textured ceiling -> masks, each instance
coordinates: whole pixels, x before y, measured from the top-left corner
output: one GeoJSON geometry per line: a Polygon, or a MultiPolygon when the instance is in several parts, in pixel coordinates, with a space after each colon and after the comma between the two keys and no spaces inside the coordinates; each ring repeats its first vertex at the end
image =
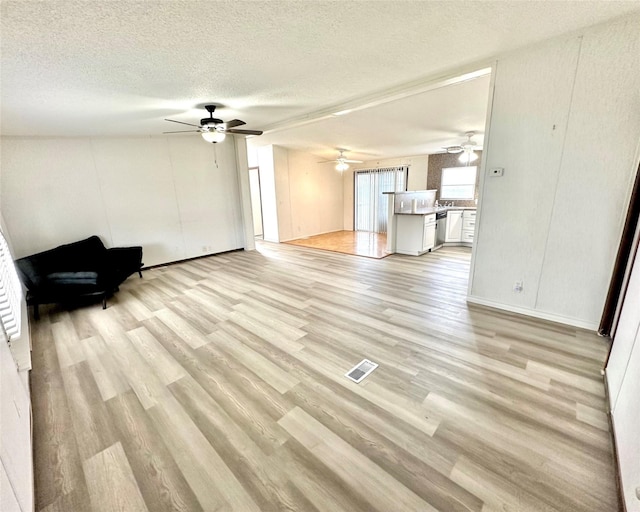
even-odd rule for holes
{"type": "MultiPolygon", "coordinates": [[[[514,1],[280,1],[74,1],[1,1],[1,134],[7,135],[52,136],[155,135],[171,128],[162,120],[165,116],[192,122],[204,116],[196,107],[213,101],[222,106],[217,113],[223,119],[242,118],[250,129],[262,129],[349,102],[411,82],[457,69],[526,45],[640,9],[639,1],[520,2],[514,1]]],[[[416,131],[395,113],[413,112],[410,106],[404,105],[373,121],[394,126],[395,133],[409,137],[416,131]]],[[[345,116],[343,145],[370,149],[378,143],[357,139],[356,121],[367,114],[345,116]]],[[[440,123],[429,128],[432,132],[462,133],[468,126],[459,126],[461,112],[454,112],[450,122],[441,108],[435,115],[424,110],[424,117],[441,117],[440,123]]],[[[294,141],[296,146],[326,150],[338,143],[307,127],[300,127],[317,139],[294,141]]],[[[419,145],[416,138],[391,149],[391,141],[375,152],[380,156],[396,155],[419,145]]],[[[274,143],[289,144],[284,137],[296,135],[294,130],[279,130],[269,135],[274,143]]],[[[468,121],[472,125],[484,122],[484,118],[468,121]]]]}

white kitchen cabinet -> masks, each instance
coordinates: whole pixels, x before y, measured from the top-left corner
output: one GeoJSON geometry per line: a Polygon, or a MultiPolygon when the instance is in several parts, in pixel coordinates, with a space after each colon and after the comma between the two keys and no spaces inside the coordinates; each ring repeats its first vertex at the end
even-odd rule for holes
{"type": "Polygon", "coordinates": [[[414,255],[419,255],[428,251],[434,247],[435,241],[435,214],[428,214],[426,215],[398,215],[396,225],[396,252],[401,254],[414,255]]]}
{"type": "Polygon", "coordinates": [[[461,242],[462,238],[462,230],[463,224],[462,220],[463,210],[452,210],[447,212],[445,243],[456,242],[461,242]]]}
{"type": "Polygon", "coordinates": [[[476,216],[476,210],[463,210],[462,221],[461,242],[464,244],[472,244],[474,239],[476,216]]]}
{"type": "Polygon", "coordinates": [[[436,227],[435,220],[435,215],[431,215],[425,216],[424,223],[424,231],[423,238],[422,251],[425,252],[433,248],[435,244],[436,227]]]}

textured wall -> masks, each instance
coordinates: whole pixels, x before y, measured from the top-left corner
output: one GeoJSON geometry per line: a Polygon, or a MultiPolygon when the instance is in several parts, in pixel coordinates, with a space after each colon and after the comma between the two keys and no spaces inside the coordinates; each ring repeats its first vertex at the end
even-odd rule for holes
{"type": "Polygon", "coordinates": [[[262,191],[262,200],[264,231],[264,240],[281,242],[336,231],[343,230],[343,175],[336,170],[334,165],[319,164],[315,155],[274,145],[259,148],[259,162],[262,191]]]}
{"type": "Polygon", "coordinates": [[[142,245],[144,249],[144,264],[153,265],[243,247],[244,239],[236,162],[235,145],[233,137],[215,146],[205,143],[198,137],[60,138],[4,137],[2,141],[2,212],[13,240],[16,258],[96,234],[109,246],[142,245]]]}
{"type": "MultiPolygon", "coordinates": [[[[442,169],[449,167],[460,167],[464,165],[459,162],[459,154],[433,154],[429,156],[427,180],[427,190],[437,189],[436,200],[440,200],[440,189],[442,169]]],[[[478,166],[478,175],[476,179],[476,183],[475,198],[478,199],[480,163],[482,158],[482,151],[475,151],[479,158],[471,164],[478,166]]],[[[467,201],[460,200],[456,201],[451,201],[457,206],[476,206],[476,201],[467,201]]]]}
{"type": "Polygon", "coordinates": [[[638,167],[638,135],[640,131],[640,76],[637,72],[640,52],[640,16],[626,18],[510,55],[498,60],[488,141],[485,150],[486,168],[501,167],[505,170],[502,178],[488,178],[483,173],[470,296],[473,300],[595,330],[600,319],[623,226],[632,183],[638,167]],[[521,294],[512,292],[515,281],[524,282],[521,294]]]}

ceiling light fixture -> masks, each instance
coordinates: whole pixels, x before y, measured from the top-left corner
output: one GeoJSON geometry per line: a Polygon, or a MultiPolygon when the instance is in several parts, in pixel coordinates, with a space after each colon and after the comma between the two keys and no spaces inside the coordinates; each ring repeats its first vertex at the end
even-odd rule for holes
{"type": "Polygon", "coordinates": [[[462,163],[468,164],[473,161],[477,160],[478,156],[472,149],[468,150],[464,150],[464,152],[460,155],[459,160],[462,163]]]}
{"type": "Polygon", "coordinates": [[[227,135],[223,132],[216,131],[215,129],[211,129],[213,130],[203,131],[201,134],[204,140],[210,143],[216,143],[224,141],[227,135]]]}
{"type": "Polygon", "coordinates": [[[341,172],[347,170],[349,167],[349,165],[343,161],[339,161],[337,165],[336,166],[336,170],[340,171],[341,172]]]}
{"type": "Polygon", "coordinates": [[[475,132],[471,131],[465,134],[469,139],[461,146],[462,150],[462,153],[459,158],[459,161],[468,165],[473,161],[477,160],[478,156],[473,150],[477,145],[471,138],[475,135],[475,132]]]}

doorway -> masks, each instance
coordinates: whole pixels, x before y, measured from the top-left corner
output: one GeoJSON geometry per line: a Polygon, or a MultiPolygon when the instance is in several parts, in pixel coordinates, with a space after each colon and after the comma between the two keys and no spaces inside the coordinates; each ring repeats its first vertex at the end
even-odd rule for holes
{"type": "Polygon", "coordinates": [[[260,176],[259,167],[251,167],[248,169],[249,173],[249,180],[252,216],[255,239],[264,239],[263,221],[260,176]]]}

